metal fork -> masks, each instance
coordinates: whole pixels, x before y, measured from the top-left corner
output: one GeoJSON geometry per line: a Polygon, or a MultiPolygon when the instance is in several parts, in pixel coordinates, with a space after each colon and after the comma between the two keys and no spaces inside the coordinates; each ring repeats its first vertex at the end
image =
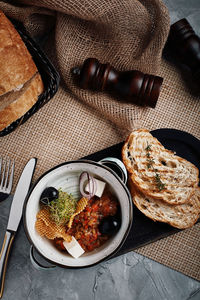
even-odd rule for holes
{"type": "Polygon", "coordinates": [[[9,157],[6,159],[0,158],[0,202],[4,200],[8,197],[11,192],[12,186],[13,181],[15,164],[14,159],[12,163],[9,157]]]}

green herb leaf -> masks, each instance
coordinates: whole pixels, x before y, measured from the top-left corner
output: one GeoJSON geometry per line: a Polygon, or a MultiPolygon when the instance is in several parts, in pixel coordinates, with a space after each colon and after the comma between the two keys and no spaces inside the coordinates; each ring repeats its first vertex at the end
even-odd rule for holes
{"type": "Polygon", "coordinates": [[[146,151],[150,151],[152,146],[150,143],[149,145],[147,141],[147,147],[145,149],[146,151]]]}
{"type": "Polygon", "coordinates": [[[77,201],[74,199],[72,195],[62,191],[63,190],[59,189],[59,198],[52,201],[48,204],[49,210],[50,208],[50,213],[52,220],[54,220],[56,224],[61,225],[59,224],[64,224],[68,222],[72,214],[75,212],[76,208],[77,201]]]}
{"type": "Polygon", "coordinates": [[[153,145],[148,144],[148,141],[147,143],[147,147],[144,149],[148,152],[146,153],[147,159],[147,167],[148,169],[152,168],[155,173],[155,179],[157,187],[159,190],[160,191],[164,189],[165,188],[165,184],[161,181],[159,173],[157,173],[158,170],[154,168],[153,163],[154,165],[155,161],[151,156],[149,151],[152,150],[151,147],[153,145]]]}
{"type": "Polygon", "coordinates": [[[157,172],[155,175],[155,178],[157,187],[159,190],[160,191],[164,189],[165,188],[165,184],[161,181],[160,176],[157,172]]]}

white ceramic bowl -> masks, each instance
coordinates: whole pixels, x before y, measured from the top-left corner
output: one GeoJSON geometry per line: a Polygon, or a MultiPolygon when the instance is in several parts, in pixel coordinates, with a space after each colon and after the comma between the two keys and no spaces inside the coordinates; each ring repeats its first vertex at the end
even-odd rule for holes
{"type": "Polygon", "coordinates": [[[24,223],[25,231],[29,240],[36,250],[48,261],[54,264],[64,267],[74,267],[72,268],[87,267],[93,265],[111,256],[117,252],[124,242],[129,232],[132,222],[132,202],[130,194],[125,184],[114,171],[99,162],[99,163],[93,161],[83,160],[72,161],[61,164],[48,171],[39,178],[30,191],[24,207],[24,223]],[[52,241],[40,236],[35,229],[36,216],[40,208],[39,200],[42,192],[46,187],[52,186],[56,188],[62,188],[62,190],[73,194],[77,199],[80,197],[79,190],[79,175],[84,171],[86,171],[93,175],[94,177],[104,181],[110,187],[120,203],[121,213],[121,226],[118,232],[108,240],[105,244],[91,252],[85,253],[80,257],[76,259],[71,256],[66,252],[59,251],[53,244],[52,241]]]}

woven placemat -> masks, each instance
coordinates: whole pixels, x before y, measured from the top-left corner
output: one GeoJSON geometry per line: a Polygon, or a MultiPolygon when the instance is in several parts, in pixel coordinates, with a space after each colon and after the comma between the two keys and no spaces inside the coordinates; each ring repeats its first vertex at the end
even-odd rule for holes
{"type": "MultiPolygon", "coordinates": [[[[30,157],[38,157],[38,162],[33,181],[37,178],[44,172],[54,166],[62,162],[82,157],[102,149],[124,140],[128,133],[118,127],[114,124],[107,120],[98,112],[60,88],[55,97],[30,119],[11,134],[0,139],[0,154],[4,156],[8,155],[16,160],[16,168],[14,184],[14,190],[18,178],[25,164],[30,157]]],[[[190,93],[177,68],[163,60],[160,75],[164,77],[164,81],[158,104],[156,109],[147,109],[144,111],[143,118],[140,125],[151,130],[161,128],[174,128],[186,131],[200,139],[200,98],[194,96],[190,93]]],[[[192,228],[138,249],[137,252],[196,279],[200,281],[200,223],[192,228]]]]}

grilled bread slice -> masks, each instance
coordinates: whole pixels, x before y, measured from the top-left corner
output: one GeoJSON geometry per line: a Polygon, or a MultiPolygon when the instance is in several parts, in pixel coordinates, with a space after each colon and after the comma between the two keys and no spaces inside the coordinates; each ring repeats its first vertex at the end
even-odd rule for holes
{"type": "Polygon", "coordinates": [[[195,224],[199,217],[200,211],[200,188],[198,187],[196,188],[194,193],[191,197],[188,202],[184,204],[172,205],[165,202],[161,200],[152,198],[145,195],[140,192],[135,186],[131,180],[129,182],[129,187],[132,197],[134,203],[138,209],[148,217],[155,221],[164,222],[169,224],[174,227],[181,229],[189,228],[195,224]]]}
{"type": "Polygon", "coordinates": [[[171,151],[165,149],[163,145],[145,129],[141,129],[132,132],[127,139],[122,150],[122,159],[130,175],[132,181],[137,188],[139,190],[144,194],[155,199],[160,199],[170,204],[177,204],[186,203],[194,193],[199,181],[199,171],[193,164],[182,158],[176,155],[171,151]]]}

